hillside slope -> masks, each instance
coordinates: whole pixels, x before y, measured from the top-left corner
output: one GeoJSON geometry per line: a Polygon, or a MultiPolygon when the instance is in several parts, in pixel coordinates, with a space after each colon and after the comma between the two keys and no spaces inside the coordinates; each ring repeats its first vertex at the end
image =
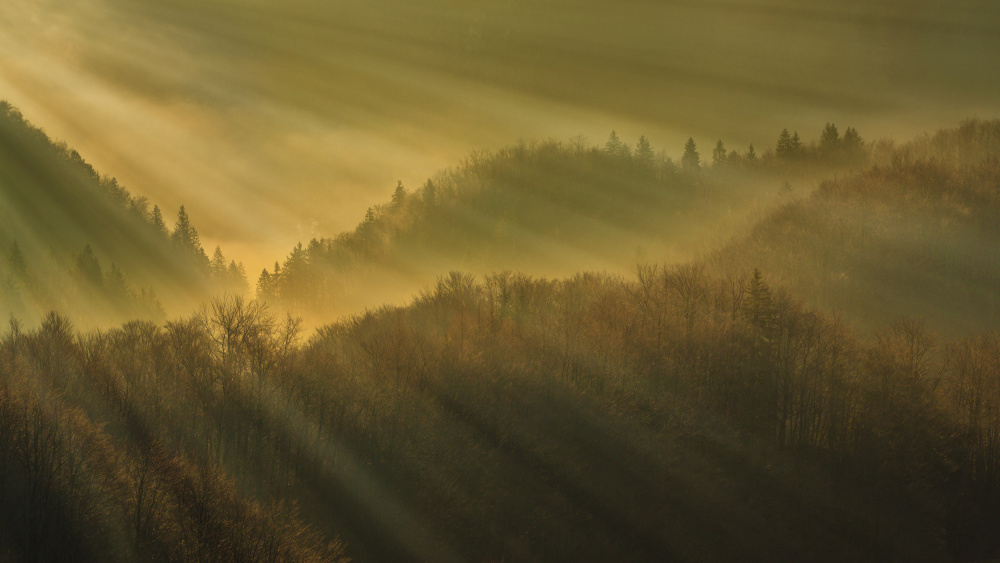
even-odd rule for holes
{"type": "Polygon", "coordinates": [[[0,512],[0,556],[77,553],[94,560],[325,560],[317,552],[340,550],[355,561],[934,561],[989,559],[1000,554],[997,474],[1000,340],[995,332],[942,343],[921,323],[892,323],[868,340],[768,284],[763,277],[713,278],[697,268],[646,268],[630,279],[592,273],[555,281],[501,273],[477,282],[472,276],[450,273],[408,307],[386,307],[324,326],[305,345],[298,345],[296,322],[278,323],[260,302],[217,300],[199,314],[166,324],[130,323],[105,332],[73,334],[65,320],[51,315],[39,330],[7,333],[0,348],[0,387],[0,512]],[[93,480],[78,478],[81,465],[93,480]]]}
{"type": "Polygon", "coordinates": [[[970,329],[1000,328],[1000,158],[1000,121],[968,121],[959,128],[941,131],[892,150],[883,163],[863,171],[823,182],[817,191],[806,198],[786,204],[769,213],[748,232],[714,254],[708,261],[720,271],[758,268],[821,308],[838,311],[864,326],[871,327],[889,318],[908,315],[924,317],[941,330],[960,333],[970,329]]]}
{"type": "Polygon", "coordinates": [[[719,141],[710,164],[702,161],[692,140],[679,165],[655,151],[643,137],[633,149],[613,134],[602,148],[580,142],[523,143],[491,152],[474,153],[458,167],[443,171],[411,193],[400,183],[389,202],[372,207],[357,228],[333,238],[315,239],[294,249],[284,261],[258,279],[258,296],[298,312],[352,312],[384,303],[405,300],[445,271],[455,269],[480,274],[509,269],[538,275],[563,276],[582,270],[630,271],[639,261],[689,259],[743,220],[749,208],[770,202],[793,183],[801,187],[813,185],[821,176],[856,167],[867,160],[869,151],[851,128],[853,144],[832,148],[814,143],[806,147],[798,139],[778,153],[727,152],[719,141]]]}
{"type": "Polygon", "coordinates": [[[198,241],[197,232],[184,211],[172,234],[164,224],[160,210],[144,198],[133,196],[113,178],[100,176],[77,152],[51,139],[6,102],[0,102],[0,314],[35,319],[48,310],[60,310],[83,322],[133,318],[162,318],[161,304],[193,303],[205,298],[211,285],[210,263],[198,241]]]}

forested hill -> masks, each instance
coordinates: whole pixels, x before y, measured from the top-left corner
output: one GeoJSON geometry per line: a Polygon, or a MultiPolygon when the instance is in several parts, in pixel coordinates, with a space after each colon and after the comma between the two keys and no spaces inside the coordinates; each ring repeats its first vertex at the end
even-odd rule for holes
{"type": "Polygon", "coordinates": [[[884,325],[874,338],[860,338],[841,322],[806,307],[757,272],[745,278],[715,278],[696,267],[644,268],[630,278],[591,273],[553,282],[516,274],[446,276],[407,307],[384,307],[323,327],[301,345],[296,321],[278,322],[261,303],[219,298],[194,316],[165,324],[133,322],[105,331],[74,333],[66,319],[53,314],[36,330],[9,329],[0,338],[0,561],[336,561],[344,554],[358,561],[984,561],[1000,555],[1000,478],[996,461],[1000,455],[1000,335],[993,331],[942,341],[920,321],[884,325]]]}
{"type": "Polygon", "coordinates": [[[0,290],[0,314],[35,319],[49,309],[71,314],[78,322],[163,317],[161,303],[193,303],[204,299],[217,276],[199,241],[198,233],[182,207],[174,232],[166,227],[160,210],[144,198],[133,196],[113,178],[99,175],[76,151],[51,140],[43,131],[30,124],[17,109],[0,100],[0,290]]]}
{"type": "Polygon", "coordinates": [[[790,202],[771,212],[745,235],[716,253],[710,262],[721,270],[744,270],[757,267],[816,306],[845,313],[852,321],[871,328],[892,317],[920,316],[939,329],[960,335],[971,329],[1000,329],[1000,191],[1000,120],[986,121],[969,120],[956,129],[944,130],[890,150],[883,162],[864,171],[826,181],[810,197],[790,202]]]}
{"type": "Polygon", "coordinates": [[[808,144],[784,130],[774,151],[728,151],[721,140],[703,157],[692,139],[678,164],[656,151],[644,137],[632,146],[613,133],[604,146],[591,146],[582,141],[522,143],[492,152],[474,153],[458,167],[441,172],[412,192],[399,183],[389,202],[371,207],[356,230],[296,247],[284,261],[258,279],[258,296],[299,311],[344,312],[344,304],[377,306],[392,298],[405,299],[451,268],[479,274],[508,269],[540,275],[563,276],[583,270],[629,271],[639,261],[689,258],[732,224],[741,221],[755,202],[770,202],[791,185],[810,186],[827,174],[865,165],[869,158],[869,148],[852,127],[842,136],[829,124],[818,141],[808,144]]]}

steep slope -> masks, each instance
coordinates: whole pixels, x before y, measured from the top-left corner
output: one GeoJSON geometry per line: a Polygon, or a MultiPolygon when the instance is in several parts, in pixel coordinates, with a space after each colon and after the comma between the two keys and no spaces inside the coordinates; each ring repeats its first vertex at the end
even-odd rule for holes
{"type": "Polygon", "coordinates": [[[159,303],[173,304],[203,299],[209,286],[209,262],[198,242],[197,233],[185,214],[172,235],[165,226],[159,210],[142,197],[134,197],[113,178],[102,177],[74,151],[49,139],[46,134],[26,121],[20,112],[5,102],[0,102],[0,256],[0,315],[10,313],[33,319],[46,310],[58,309],[82,321],[162,316],[159,303]]]}
{"type": "Polygon", "coordinates": [[[921,316],[943,331],[962,332],[971,329],[1000,328],[1000,155],[1000,121],[968,121],[958,128],[942,131],[892,150],[883,163],[862,172],[824,182],[812,196],[786,204],[768,214],[746,234],[713,255],[708,262],[722,270],[745,270],[756,267],[820,307],[841,312],[868,328],[895,316],[921,316]]]}

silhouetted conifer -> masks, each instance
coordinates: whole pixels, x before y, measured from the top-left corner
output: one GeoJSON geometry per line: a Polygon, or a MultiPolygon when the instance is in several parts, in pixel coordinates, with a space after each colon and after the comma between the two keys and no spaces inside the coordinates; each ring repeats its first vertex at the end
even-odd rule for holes
{"type": "Polygon", "coordinates": [[[393,206],[397,207],[401,206],[405,202],[407,194],[405,189],[401,181],[398,181],[395,189],[393,193],[391,201],[393,206]]]}
{"type": "Polygon", "coordinates": [[[163,218],[162,214],[158,206],[154,204],[151,219],[152,224],[158,233],[165,237],[169,236],[168,230],[163,218]]]}
{"type": "Polygon", "coordinates": [[[840,149],[841,141],[837,127],[831,123],[827,123],[821,135],[820,140],[819,148],[822,153],[827,156],[833,155],[840,149]]]}
{"type": "Polygon", "coordinates": [[[86,245],[77,259],[76,266],[77,272],[83,282],[95,287],[102,287],[104,278],[101,266],[90,245],[86,245]]]}
{"type": "Polygon", "coordinates": [[[653,167],[654,155],[651,145],[645,136],[640,136],[637,145],[635,153],[635,161],[641,166],[649,168],[653,167]]]}
{"type": "Polygon", "coordinates": [[[693,138],[689,138],[684,148],[684,152],[682,158],[682,167],[685,171],[692,172],[696,171],[700,169],[700,156],[698,152],[693,138]]]}
{"type": "Polygon", "coordinates": [[[183,205],[179,207],[178,217],[171,238],[176,247],[185,255],[192,259],[198,268],[204,270],[209,270],[209,260],[204,251],[200,242],[200,238],[197,231],[191,223],[187,213],[183,205]]]}
{"type": "Polygon", "coordinates": [[[791,156],[793,151],[792,138],[787,128],[780,133],[775,149],[775,154],[778,158],[785,159],[791,156]]]}
{"type": "Polygon", "coordinates": [[[721,166],[726,163],[727,159],[727,152],[723,142],[720,138],[717,143],[713,151],[713,166],[717,167],[721,166]]]}

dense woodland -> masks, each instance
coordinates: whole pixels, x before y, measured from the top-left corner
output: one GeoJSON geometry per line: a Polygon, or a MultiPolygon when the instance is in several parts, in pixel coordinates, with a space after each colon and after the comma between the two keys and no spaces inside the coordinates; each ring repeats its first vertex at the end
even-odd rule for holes
{"type": "Polygon", "coordinates": [[[834,124],[827,124],[818,141],[807,144],[783,129],[773,150],[758,154],[751,144],[746,151],[728,151],[721,139],[703,160],[694,141],[689,139],[680,162],[674,162],[642,136],[633,147],[613,133],[603,146],[590,146],[583,140],[522,143],[492,152],[476,152],[458,167],[440,172],[411,193],[400,182],[387,203],[371,207],[355,230],[330,239],[314,239],[293,249],[284,260],[258,276],[257,297],[283,308],[329,315],[359,301],[377,306],[389,295],[407,296],[451,268],[481,274],[507,269],[557,276],[571,275],[581,269],[623,271],[654,256],[670,255],[691,256],[692,250],[728,228],[751,207],[789,196],[793,182],[802,190],[833,174],[867,166],[873,151],[851,127],[841,136],[834,124]]]}
{"type": "Polygon", "coordinates": [[[758,270],[747,277],[713,278],[697,267],[644,267],[632,278],[586,274],[558,282],[505,272],[479,279],[453,272],[406,308],[386,307],[327,326],[301,344],[295,320],[276,320],[259,301],[216,299],[205,312],[165,324],[133,322],[110,330],[74,334],[67,320],[53,313],[37,331],[8,330],[3,340],[1,480],[6,553],[62,561],[71,553],[93,559],[299,560],[345,553],[359,560],[936,560],[980,558],[997,554],[1000,435],[1000,339],[993,331],[945,341],[917,319],[895,321],[862,340],[844,323],[809,309],[784,291],[771,289],[758,270]]]}
{"type": "Polygon", "coordinates": [[[102,176],[76,152],[62,143],[53,142],[43,131],[30,124],[16,108],[0,100],[0,316],[12,315],[34,322],[50,309],[72,314],[81,324],[94,325],[133,319],[165,320],[164,306],[189,308],[215,293],[247,291],[246,275],[241,264],[226,259],[218,247],[211,260],[206,254],[197,231],[183,206],[179,209],[174,229],[167,228],[160,208],[143,197],[132,196],[114,177],[102,176]]]}
{"type": "Polygon", "coordinates": [[[4,151],[37,143],[38,152],[86,175],[97,211],[125,214],[179,269],[207,286],[198,311],[165,319],[154,295],[143,291],[142,261],[119,265],[113,241],[58,233],[39,242],[20,203],[14,156],[1,168],[8,221],[0,222],[5,307],[25,313],[52,267],[71,274],[50,314],[12,318],[0,341],[0,560],[73,561],[971,561],[1000,557],[1000,350],[997,246],[1000,122],[973,121],[903,144],[864,141],[855,129],[827,125],[816,142],[782,130],[773,149],[729,151],[721,140],[705,159],[692,138],[677,164],[641,138],[634,148],[613,134],[602,148],[575,142],[526,143],[477,155],[410,192],[402,184],[352,232],[302,245],[260,277],[252,300],[239,265],[218,250],[208,258],[184,209],[170,230],[156,208],[105,178],[5,107],[6,128],[35,140],[4,140],[4,151]],[[698,240],[752,204],[770,209],[717,248],[682,263],[636,260],[636,240],[649,255],[698,240]],[[383,305],[304,329],[300,314],[320,318],[343,301],[430,276],[437,273],[405,306],[383,305]],[[115,290],[146,306],[117,312],[129,321],[92,328],[96,307],[115,290]],[[617,259],[631,264],[631,273],[529,274],[590,264],[611,270],[617,259]]]}
{"type": "Polygon", "coordinates": [[[1000,213],[1000,121],[969,120],[957,127],[897,147],[886,141],[873,148],[874,165],[858,172],[825,180],[808,197],[790,200],[776,207],[744,234],[715,251],[707,260],[716,271],[743,270],[757,267],[818,307],[841,312],[857,324],[870,329],[895,316],[918,316],[926,319],[938,329],[958,336],[970,329],[984,330],[1000,328],[1000,213]]]}

